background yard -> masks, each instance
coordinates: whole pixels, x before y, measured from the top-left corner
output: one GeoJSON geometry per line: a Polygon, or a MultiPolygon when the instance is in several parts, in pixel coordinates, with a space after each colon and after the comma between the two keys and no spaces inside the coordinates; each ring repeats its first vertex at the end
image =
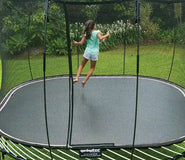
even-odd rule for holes
{"type": "MultiPolygon", "coordinates": [[[[45,33],[44,29],[45,21],[44,17],[45,5],[44,1],[24,1],[0,0],[0,35],[1,53],[3,61],[3,84],[1,92],[1,98],[12,88],[27,81],[32,80],[28,63],[28,52],[30,55],[30,63],[33,79],[43,78],[43,48],[45,33]]],[[[174,1],[170,3],[164,1],[163,3],[146,1],[141,1],[140,8],[140,20],[139,27],[140,33],[139,37],[140,41],[140,66],[139,75],[159,78],[168,80],[168,78],[172,62],[174,42],[176,44],[175,51],[175,56],[171,75],[169,81],[173,82],[185,88],[185,3],[182,1],[174,1]]],[[[70,26],[69,27],[71,41],[81,39],[84,21],[91,18],[97,22],[97,28],[104,34],[110,29],[111,36],[100,44],[100,53],[96,68],[94,75],[136,75],[137,49],[136,45],[137,37],[136,4],[131,1],[122,1],[124,3],[107,5],[79,5],[78,7],[71,5],[67,6],[70,14],[69,19],[70,26]],[[126,44],[125,67],[124,66],[124,49],[123,44],[126,44]],[[107,17],[107,10],[109,14],[107,17]]],[[[48,18],[47,28],[46,59],[46,76],[60,76],[69,74],[68,60],[67,56],[68,52],[67,48],[65,14],[63,5],[56,3],[51,3],[48,18]]],[[[154,160],[171,158],[185,151],[185,141],[179,144],[175,144],[165,147],[136,149],[134,153],[134,160],[139,159],[154,160]]],[[[14,144],[9,140],[2,138],[0,140],[10,146],[14,152],[21,153],[26,157],[35,153],[39,155],[42,159],[49,159],[49,154],[48,149],[44,148],[36,149],[32,147],[23,146],[20,144],[14,144]]],[[[130,158],[131,150],[104,150],[101,158],[107,160],[121,160],[130,158]]],[[[52,151],[55,159],[78,160],[79,156],[77,151],[62,149],[53,149],[52,151]]],[[[80,54],[78,61],[77,51],[77,47],[72,46],[72,64],[74,78],[83,54],[85,45],[79,47],[80,54]]],[[[85,75],[89,69],[89,62],[81,73],[85,75]]],[[[5,160],[14,160],[6,155],[5,160]]],[[[104,0],[95,0],[93,1],[100,2],[104,0]]],[[[74,2],[77,0],[65,0],[74,2]]],[[[85,2],[93,0],[83,0],[85,2]]],[[[182,156],[178,160],[183,160],[182,156]]]]}
{"type": "MultiPolygon", "coordinates": [[[[164,79],[168,79],[169,74],[172,60],[173,49],[173,45],[140,45],[140,75],[147,76],[155,77],[164,79]]],[[[100,53],[96,68],[94,75],[123,75],[123,60],[124,54],[123,47],[119,47],[113,50],[100,53]]],[[[9,85],[5,87],[7,91],[14,86],[31,79],[28,63],[27,56],[23,55],[9,60],[8,61],[6,68],[6,73],[8,76],[5,83],[9,85]]],[[[65,75],[69,73],[68,66],[68,56],[54,56],[48,55],[46,59],[46,76],[56,76],[65,75]]],[[[185,73],[184,75],[185,67],[185,60],[184,47],[178,46],[176,50],[173,69],[171,74],[170,81],[185,87],[185,73]]],[[[125,75],[136,75],[136,46],[129,46],[126,48],[125,67],[125,75]]],[[[43,59],[41,54],[38,50],[34,50],[37,54],[32,54],[31,59],[31,68],[33,75],[34,79],[43,77],[43,59]]],[[[78,59],[76,54],[72,56],[73,70],[74,77],[77,71],[78,66],[78,59]]],[[[88,63],[83,70],[82,74],[86,74],[88,72],[90,63],[88,63]]],[[[79,55],[79,60],[81,62],[82,54],[79,55]]]]}

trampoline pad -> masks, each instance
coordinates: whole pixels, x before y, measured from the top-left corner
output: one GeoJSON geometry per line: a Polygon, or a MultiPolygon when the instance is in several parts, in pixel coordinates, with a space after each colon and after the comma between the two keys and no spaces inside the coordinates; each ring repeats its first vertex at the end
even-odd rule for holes
{"type": "MultiPolygon", "coordinates": [[[[131,146],[133,139],[134,124],[136,100],[136,77],[132,76],[92,76],[89,80],[84,88],[81,87],[81,82],[74,84],[74,94],[73,121],[71,141],[72,145],[97,144],[111,144],[116,147],[122,146],[131,146]]],[[[185,139],[185,93],[181,88],[171,83],[151,78],[139,77],[139,88],[138,111],[137,119],[136,142],[136,146],[155,146],[172,143],[185,139]]],[[[17,141],[31,145],[36,145],[47,146],[46,130],[44,113],[43,80],[35,80],[19,85],[10,91],[1,103],[0,120],[0,129],[2,135],[17,141]]],[[[68,77],[61,77],[48,78],[46,82],[46,90],[48,126],[51,146],[66,146],[67,140],[69,113],[69,82],[68,77]]]]}

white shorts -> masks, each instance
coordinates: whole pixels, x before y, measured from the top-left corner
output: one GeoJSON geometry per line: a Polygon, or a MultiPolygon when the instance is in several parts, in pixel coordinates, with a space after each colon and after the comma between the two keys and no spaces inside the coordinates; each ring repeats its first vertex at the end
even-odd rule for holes
{"type": "Polygon", "coordinates": [[[83,57],[89,60],[89,59],[93,61],[97,61],[98,59],[98,55],[93,55],[84,53],[83,57]]]}

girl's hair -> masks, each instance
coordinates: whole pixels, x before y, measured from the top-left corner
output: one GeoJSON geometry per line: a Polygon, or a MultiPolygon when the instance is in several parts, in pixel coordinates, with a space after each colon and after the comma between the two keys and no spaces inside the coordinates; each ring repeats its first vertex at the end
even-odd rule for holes
{"type": "Polygon", "coordinates": [[[94,28],[95,22],[93,20],[89,20],[85,22],[85,26],[84,33],[86,37],[86,39],[90,39],[92,31],[94,28]]]}

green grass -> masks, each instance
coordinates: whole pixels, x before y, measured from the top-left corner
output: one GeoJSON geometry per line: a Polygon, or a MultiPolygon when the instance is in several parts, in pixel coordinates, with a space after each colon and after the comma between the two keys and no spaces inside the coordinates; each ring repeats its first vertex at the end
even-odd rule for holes
{"type": "MultiPolygon", "coordinates": [[[[172,45],[151,45],[145,46],[140,45],[140,75],[149,76],[165,79],[167,80],[170,69],[172,59],[173,47],[172,45]]],[[[105,52],[100,53],[99,58],[94,75],[119,75],[123,73],[123,48],[119,47],[119,48],[111,51],[105,52]]],[[[23,56],[20,56],[9,60],[6,64],[6,91],[17,85],[23,82],[31,79],[28,64],[27,57],[23,56]]],[[[176,47],[176,51],[172,73],[170,79],[170,81],[174,82],[184,87],[185,87],[185,55],[184,50],[185,48],[179,46],[176,47]]],[[[46,63],[46,76],[64,75],[69,73],[68,64],[68,58],[63,56],[47,56],[46,63]]],[[[126,65],[125,74],[136,75],[136,53],[137,51],[136,46],[129,46],[126,50],[126,56],[125,61],[126,65]]],[[[33,75],[34,79],[37,78],[43,77],[43,60],[41,55],[35,55],[31,57],[31,63],[33,75]]],[[[76,74],[77,70],[77,55],[72,56],[73,68],[73,74],[76,74]]],[[[89,62],[84,69],[82,74],[86,74],[89,69],[89,62]]],[[[79,60],[81,61],[82,55],[81,53],[79,60]]]]}

